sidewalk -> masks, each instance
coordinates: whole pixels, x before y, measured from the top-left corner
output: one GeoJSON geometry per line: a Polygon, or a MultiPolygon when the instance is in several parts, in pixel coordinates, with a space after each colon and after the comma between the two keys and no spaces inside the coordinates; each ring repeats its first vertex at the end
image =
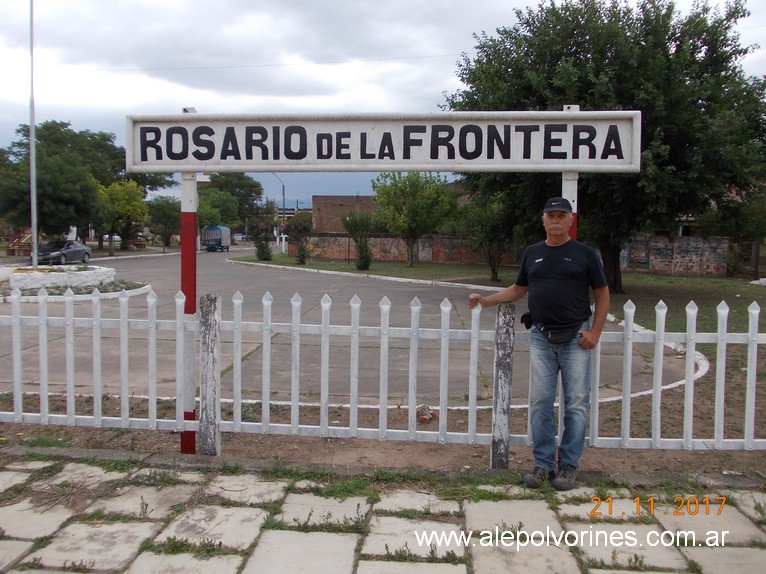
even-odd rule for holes
{"type": "Polygon", "coordinates": [[[740,487],[694,492],[652,492],[637,485],[623,488],[584,487],[565,493],[540,493],[512,484],[501,484],[504,474],[487,475],[485,482],[451,478],[412,480],[413,472],[383,477],[370,471],[350,476],[282,470],[269,476],[258,472],[255,462],[197,457],[173,457],[124,452],[5,447],[0,449],[0,572],[60,571],[134,573],[200,573],[445,574],[526,572],[611,573],[636,570],[734,574],[760,572],[766,562],[766,494],[740,487]]]}

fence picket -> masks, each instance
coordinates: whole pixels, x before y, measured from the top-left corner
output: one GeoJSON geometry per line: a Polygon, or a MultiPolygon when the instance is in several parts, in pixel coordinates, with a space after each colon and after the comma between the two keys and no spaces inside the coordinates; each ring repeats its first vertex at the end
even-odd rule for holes
{"type": "Polygon", "coordinates": [[[628,446],[631,434],[630,423],[631,425],[631,392],[633,345],[633,334],[634,326],[635,304],[629,299],[624,306],[624,333],[623,344],[624,348],[623,359],[622,392],[621,433],[621,444],[623,448],[628,446]]]}
{"type": "Polygon", "coordinates": [[[474,444],[476,440],[477,418],[478,367],[479,343],[479,337],[481,306],[477,305],[471,312],[471,333],[469,359],[469,390],[468,413],[468,435],[470,444],[474,444]]]}
{"type": "Polygon", "coordinates": [[[380,339],[379,394],[379,413],[378,436],[380,440],[386,439],[387,427],[388,393],[388,374],[389,370],[388,366],[389,354],[389,326],[391,302],[387,297],[383,297],[379,304],[380,312],[380,326],[381,324],[380,339]]]}
{"type": "Polygon", "coordinates": [[[129,365],[129,332],[128,328],[129,298],[127,292],[123,290],[119,298],[120,333],[119,332],[120,350],[120,415],[123,428],[129,427],[130,410],[129,365]]]}
{"type": "Polygon", "coordinates": [[[233,376],[233,388],[232,392],[233,406],[233,428],[235,433],[241,431],[242,413],[242,318],[243,296],[238,289],[232,298],[233,310],[233,340],[232,344],[233,354],[232,360],[233,364],[232,372],[233,376]]]}
{"type": "Polygon", "coordinates": [[[38,299],[39,335],[38,339],[39,345],[39,356],[38,360],[39,368],[40,390],[40,408],[41,424],[47,425],[49,420],[49,393],[48,358],[49,354],[48,349],[48,295],[47,290],[43,287],[38,292],[38,299]]]}
{"type": "Polygon", "coordinates": [[[716,362],[715,404],[714,423],[714,439],[715,449],[723,449],[724,435],[725,401],[726,366],[727,344],[727,324],[729,308],[723,300],[717,307],[717,331],[716,362]]]}
{"type": "Polygon", "coordinates": [[[22,367],[22,347],[21,343],[22,333],[20,304],[21,296],[21,292],[18,288],[14,288],[11,297],[12,311],[11,324],[12,330],[13,378],[13,406],[14,410],[13,417],[14,422],[21,422],[23,418],[23,398],[22,367]]]}
{"type": "Polygon", "coordinates": [[[350,301],[351,313],[351,330],[350,347],[349,351],[350,355],[349,394],[349,418],[350,436],[357,437],[358,421],[358,409],[359,365],[360,321],[361,299],[355,294],[350,301]]]}
{"type": "MultiPolygon", "coordinates": [[[[157,294],[151,289],[147,295],[147,320],[148,374],[148,423],[150,429],[157,429],[157,317],[157,294]]],[[[98,395],[100,405],[100,391],[98,395]]]]}
{"type": "Polygon", "coordinates": [[[694,375],[696,344],[696,322],[698,307],[692,300],[686,307],[687,316],[686,363],[684,398],[683,444],[684,449],[691,449],[693,437],[694,397],[694,375]]]}
{"type": "Polygon", "coordinates": [[[273,298],[269,292],[266,292],[262,299],[263,324],[262,339],[262,370],[261,393],[261,418],[262,432],[268,433],[270,425],[271,367],[272,307],[273,302],[273,298]]]}
{"type": "MultiPolygon", "coordinates": [[[[416,296],[410,303],[410,327],[411,331],[410,340],[409,358],[408,381],[408,431],[410,440],[415,440],[417,429],[417,397],[418,379],[417,375],[418,363],[420,316],[422,304],[416,296]]],[[[430,408],[427,404],[425,408],[430,408]]]]}
{"type": "Polygon", "coordinates": [[[302,300],[300,296],[296,293],[291,300],[292,314],[291,379],[291,430],[293,434],[298,434],[299,430],[299,404],[300,342],[301,338],[300,319],[300,312],[302,300]]]}
{"type": "Polygon", "coordinates": [[[65,299],[64,303],[65,309],[65,349],[66,391],[67,395],[66,400],[67,425],[74,426],[76,413],[75,394],[74,359],[74,293],[69,287],[64,294],[65,299]]]}
{"type": "Polygon", "coordinates": [[[326,293],[321,300],[321,317],[322,325],[321,329],[320,358],[320,436],[327,437],[329,422],[329,367],[330,345],[329,333],[330,321],[330,313],[332,300],[326,293]]]}
{"type": "Polygon", "coordinates": [[[185,347],[185,316],[184,312],[185,300],[185,295],[179,290],[176,294],[174,299],[175,303],[175,324],[176,346],[176,410],[176,430],[181,431],[184,427],[184,379],[185,355],[184,351],[185,347]]]}
{"type": "Polygon", "coordinates": [[[758,330],[760,307],[755,301],[748,308],[748,341],[745,414],[744,427],[744,441],[746,450],[752,450],[754,446],[755,412],[757,360],[758,350],[758,330]]]}
{"type": "Polygon", "coordinates": [[[665,336],[665,328],[667,312],[667,306],[661,299],[655,308],[655,341],[653,365],[652,398],[652,448],[660,448],[661,434],[661,415],[662,381],[664,358],[665,336]]]}
{"type": "Polygon", "coordinates": [[[449,388],[449,328],[450,314],[452,306],[446,297],[440,305],[441,315],[440,367],[439,414],[439,442],[446,443],[447,435],[449,388]]]}

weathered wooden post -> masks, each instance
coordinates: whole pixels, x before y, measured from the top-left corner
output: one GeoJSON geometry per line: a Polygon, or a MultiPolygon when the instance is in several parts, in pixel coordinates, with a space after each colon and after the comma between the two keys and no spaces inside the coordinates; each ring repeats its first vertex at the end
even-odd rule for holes
{"type": "Polygon", "coordinates": [[[199,442],[199,454],[216,456],[220,455],[221,447],[221,439],[219,426],[220,414],[220,389],[221,383],[219,363],[220,359],[220,341],[221,297],[216,294],[206,294],[200,300],[200,393],[199,442]]]}
{"type": "Polygon", "coordinates": [[[511,401],[513,355],[515,306],[509,303],[503,303],[498,306],[496,324],[493,396],[492,437],[490,459],[490,468],[495,469],[507,469],[509,464],[509,444],[510,440],[509,425],[509,417],[511,401]]]}

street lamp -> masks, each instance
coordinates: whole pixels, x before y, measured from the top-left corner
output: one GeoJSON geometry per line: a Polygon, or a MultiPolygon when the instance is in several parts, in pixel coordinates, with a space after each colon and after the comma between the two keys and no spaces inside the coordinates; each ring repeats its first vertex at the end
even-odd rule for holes
{"type": "Polygon", "coordinates": [[[279,176],[276,175],[276,173],[272,172],[272,176],[273,174],[280,182],[282,186],[282,221],[284,227],[286,217],[285,214],[285,185],[284,183],[279,176]]]}
{"type": "Polygon", "coordinates": [[[281,178],[273,172],[271,172],[280,182],[282,186],[282,227],[279,239],[281,243],[282,254],[286,252],[285,235],[286,214],[285,197],[285,185],[281,178]]]}

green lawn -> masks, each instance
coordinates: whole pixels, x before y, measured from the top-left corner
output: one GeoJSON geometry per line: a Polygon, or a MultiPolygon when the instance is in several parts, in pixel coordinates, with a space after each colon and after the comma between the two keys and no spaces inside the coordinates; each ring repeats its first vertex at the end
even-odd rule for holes
{"type": "MultiPolygon", "coordinates": [[[[692,300],[698,307],[697,332],[715,332],[717,328],[717,306],[724,300],[729,307],[728,331],[733,332],[745,332],[748,327],[749,314],[748,307],[755,301],[762,310],[766,305],[766,287],[753,285],[746,279],[663,276],[634,272],[622,274],[625,294],[612,295],[611,313],[619,319],[623,319],[623,306],[630,299],[636,306],[635,322],[648,328],[655,328],[655,306],[662,300],[667,306],[666,331],[686,331],[686,307],[692,300]]],[[[328,261],[312,260],[305,266],[296,265],[294,257],[289,257],[285,254],[275,254],[272,263],[285,266],[428,280],[449,281],[460,283],[498,287],[512,283],[517,273],[517,267],[506,267],[501,270],[499,283],[489,281],[489,267],[484,265],[418,263],[410,268],[404,263],[374,261],[369,271],[357,271],[353,261],[328,261]]],[[[254,256],[236,258],[243,261],[257,261],[254,256]]]]}

